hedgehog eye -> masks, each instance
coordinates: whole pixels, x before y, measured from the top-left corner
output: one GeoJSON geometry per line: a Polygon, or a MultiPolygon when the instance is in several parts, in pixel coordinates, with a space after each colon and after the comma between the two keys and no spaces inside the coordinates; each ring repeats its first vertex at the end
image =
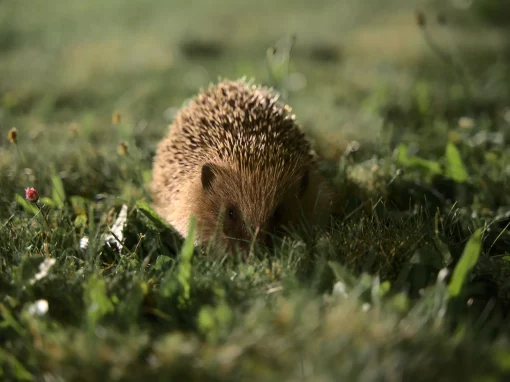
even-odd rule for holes
{"type": "Polygon", "coordinates": [[[227,210],[227,214],[230,220],[235,220],[237,216],[237,214],[234,207],[229,207],[227,210]]]}

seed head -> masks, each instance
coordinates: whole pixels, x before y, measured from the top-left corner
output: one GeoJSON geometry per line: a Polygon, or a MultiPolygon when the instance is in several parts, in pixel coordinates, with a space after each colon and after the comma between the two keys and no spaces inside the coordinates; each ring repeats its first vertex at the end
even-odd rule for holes
{"type": "Polygon", "coordinates": [[[30,187],[25,189],[25,195],[27,200],[34,203],[38,201],[39,197],[37,190],[34,188],[30,187]]]}
{"type": "Polygon", "coordinates": [[[17,142],[17,129],[15,128],[11,128],[8,133],[8,139],[11,143],[16,144],[17,142]]]}
{"type": "Polygon", "coordinates": [[[120,123],[121,117],[119,112],[115,112],[112,117],[112,121],[113,125],[118,125],[120,123]]]}
{"type": "Polygon", "coordinates": [[[458,122],[458,126],[463,129],[471,129],[474,127],[475,123],[473,119],[468,117],[461,117],[458,122]]]}
{"type": "Polygon", "coordinates": [[[421,11],[416,11],[415,13],[415,17],[417,25],[421,28],[425,28],[426,26],[426,19],[425,14],[421,11]]]}
{"type": "Polygon", "coordinates": [[[128,146],[126,142],[120,142],[117,149],[119,155],[127,155],[128,153],[128,146]]]}

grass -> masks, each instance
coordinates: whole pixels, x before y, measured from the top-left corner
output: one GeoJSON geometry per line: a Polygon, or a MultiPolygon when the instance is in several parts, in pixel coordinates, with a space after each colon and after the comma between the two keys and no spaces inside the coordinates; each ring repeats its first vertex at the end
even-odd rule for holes
{"type": "Polygon", "coordinates": [[[510,372],[509,328],[510,224],[510,151],[507,144],[510,127],[510,53],[507,26],[500,20],[506,6],[487,0],[463,10],[435,1],[424,2],[425,27],[416,26],[415,9],[405,1],[392,0],[379,12],[372,11],[379,3],[321,1],[315,6],[285,2],[150,2],[73,2],[54,0],[43,2],[0,2],[0,376],[5,380],[142,380],[300,380],[503,380],[510,372]],[[181,238],[152,211],[146,187],[156,144],[182,102],[218,77],[252,76],[259,82],[271,84],[265,60],[267,49],[276,43],[277,51],[271,60],[276,82],[324,159],[324,171],[346,196],[344,213],[330,229],[305,236],[289,235],[271,253],[260,249],[249,260],[193,249],[188,238],[181,238]],[[24,199],[25,187],[37,188],[40,208],[24,199]],[[286,75],[288,38],[292,32],[297,36],[286,75]],[[127,206],[123,228],[115,227],[123,205],[127,206]],[[7,140],[10,128],[17,127],[16,144],[7,140]],[[447,22],[443,26],[436,22],[437,11],[447,22]],[[121,250],[115,244],[115,239],[123,239],[121,250]]]}

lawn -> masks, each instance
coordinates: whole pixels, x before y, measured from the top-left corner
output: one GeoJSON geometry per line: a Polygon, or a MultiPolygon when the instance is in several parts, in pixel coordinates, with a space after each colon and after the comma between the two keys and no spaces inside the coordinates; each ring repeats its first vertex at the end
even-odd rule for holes
{"type": "Polygon", "coordinates": [[[510,146],[510,6],[496,0],[407,2],[403,0],[377,1],[204,1],[23,1],[0,0],[0,379],[8,381],[185,380],[209,381],[468,380],[498,381],[510,377],[510,146]],[[178,110],[191,96],[219,78],[246,77],[279,90],[323,158],[322,170],[345,196],[344,208],[331,227],[305,236],[289,235],[270,251],[259,248],[249,259],[192,248],[191,238],[181,238],[153,212],[147,188],[155,149],[178,110]],[[26,199],[25,188],[34,187],[40,196],[37,204],[26,199]]]}

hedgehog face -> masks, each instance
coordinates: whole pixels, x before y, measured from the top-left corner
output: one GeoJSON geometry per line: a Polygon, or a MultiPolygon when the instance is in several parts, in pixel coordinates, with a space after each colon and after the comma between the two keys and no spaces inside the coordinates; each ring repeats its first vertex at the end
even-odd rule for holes
{"type": "Polygon", "coordinates": [[[197,208],[194,212],[201,227],[202,236],[201,241],[207,242],[213,239],[218,240],[230,250],[238,249],[247,250],[253,239],[262,244],[270,244],[270,238],[283,232],[284,227],[292,224],[298,215],[300,199],[308,189],[309,174],[307,169],[302,168],[291,173],[280,175],[276,172],[265,171],[263,178],[260,171],[239,170],[234,168],[208,163],[202,166],[201,172],[200,187],[197,208]]]}

